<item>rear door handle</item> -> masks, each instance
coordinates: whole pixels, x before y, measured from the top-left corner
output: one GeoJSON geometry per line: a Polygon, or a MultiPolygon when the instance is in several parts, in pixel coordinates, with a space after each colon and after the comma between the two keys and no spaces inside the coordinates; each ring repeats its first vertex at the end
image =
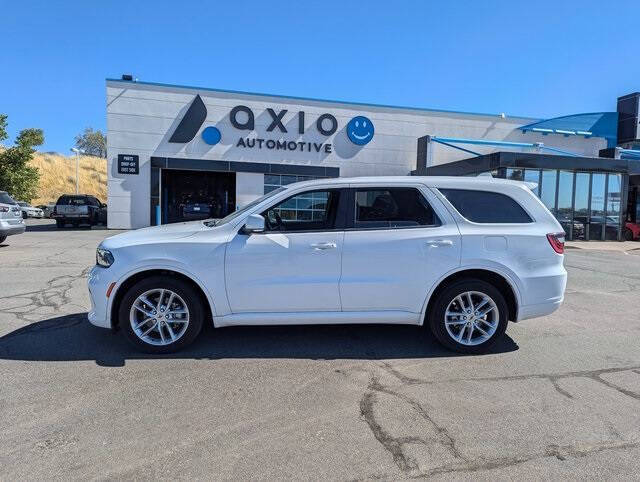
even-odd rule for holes
{"type": "Polygon", "coordinates": [[[441,239],[439,240],[435,240],[427,242],[427,245],[431,247],[451,246],[453,245],[453,241],[448,239],[441,239]]]}
{"type": "Polygon", "coordinates": [[[337,244],[332,242],[323,242],[321,243],[314,243],[310,245],[312,249],[319,250],[333,249],[337,247],[337,244]]]}

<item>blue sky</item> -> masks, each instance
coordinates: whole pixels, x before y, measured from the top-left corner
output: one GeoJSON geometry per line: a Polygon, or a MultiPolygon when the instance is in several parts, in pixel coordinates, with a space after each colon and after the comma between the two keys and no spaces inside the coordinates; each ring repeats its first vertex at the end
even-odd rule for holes
{"type": "Polygon", "coordinates": [[[640,4],[639,0],[523,1],[319,1],[101,1],[1,1],[3,23],[0,33],[0,113],[9,114],[10,141],[22,127],[43,127],[47,141],[41,150],[68,153],[75,135],[87,126],[105,129],[105,78],[130,73],[144,81],[363,102],[478,112],[511,114],[542,118],[582,112],[615,110],[616,96],[640,90],[640,63],[638,59],[640,4]]]}

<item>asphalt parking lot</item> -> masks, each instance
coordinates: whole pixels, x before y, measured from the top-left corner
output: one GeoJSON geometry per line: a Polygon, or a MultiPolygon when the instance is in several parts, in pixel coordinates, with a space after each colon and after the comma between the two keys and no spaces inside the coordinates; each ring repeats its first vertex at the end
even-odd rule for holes
{"type": "Polygon", "coordinates": [[[0,250],[0,479],[276,479],[393,479],[419,477],[446,479],[586,478],[591,479],[638,478],[640,474],[640,251],[617,252],[569,250],[565,260],[570,276],[565,305],[552,316],[509,326],[505,340],[488,356],[457,356],[443,350],[420,328],[391,326],[257,327],[209,329],[191,349],[171,356],[153,358],[136,353],[121,336],[89,325],[85,318],[89,303],[84,277],[94,262],[95,246],[112,231],[75,229],[56,230],[48,220],[30,221],[28,233],[8,238],[0,250]]]}

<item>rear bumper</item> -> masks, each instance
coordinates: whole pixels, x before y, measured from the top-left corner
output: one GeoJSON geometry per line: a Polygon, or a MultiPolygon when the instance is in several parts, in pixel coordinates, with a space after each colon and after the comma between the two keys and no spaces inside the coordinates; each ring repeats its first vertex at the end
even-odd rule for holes
{"type": "Polygon", "coordinates": [[[19,223],[14,224],[10,224],[7,220],[0,220],[0,236],[8,236],[13,235],[20,234],[24,233],[26,229],[26,225],[25,225],[23,220],[19,218],[19,223]]]}
{"type": "Polygon", "coordinates": [[[567,281],[567,274],[565,269],[561,266],[557,274],[545,276],[524,279],[525,290],[523,298],[525,302],[519,307],[517,321],[539,317],[548,315],[556,311],[561,305],[564,299],[564,295],[567,281]]]}

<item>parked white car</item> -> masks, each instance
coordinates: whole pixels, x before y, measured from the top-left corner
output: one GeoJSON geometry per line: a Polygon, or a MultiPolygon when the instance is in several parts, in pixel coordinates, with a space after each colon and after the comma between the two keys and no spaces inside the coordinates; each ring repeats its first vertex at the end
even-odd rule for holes
{"type": "Polygon", "coordinates": [[[97,249],[97,263],[90,273],[88,284],[92,301],[89,322],[104,328],[120,327],[130,341],[145,352],[168,353],[190,344],[200,333],[203,323],[212,321],[215,326],[363,323],[425,324],[444,346],[464,353],[483,352],[504,334],[508,320],[515,322],[552,313],[562,303],[567,277],[563,264],[564,233],[554,217],[524,183],[488,178],[397,177],[312,180],[279,188],[220,221],[197,221],[136,230],[106,239],[97,249]]]}
{"type": "Polygon", "coordinates": [[[44,212],[42,209],[32,206],[26,202],[22,201],[16,201],[21,210],[23,219],[28,217],[37,218],[44,218],[44,212]]]}
{"type": "Polygon", "coordinates": [[[9,235],[23,234],[26,228],[20,208],[12,198],[4,191],[0,191],[0,243],[4,242],[9,235]]]}

